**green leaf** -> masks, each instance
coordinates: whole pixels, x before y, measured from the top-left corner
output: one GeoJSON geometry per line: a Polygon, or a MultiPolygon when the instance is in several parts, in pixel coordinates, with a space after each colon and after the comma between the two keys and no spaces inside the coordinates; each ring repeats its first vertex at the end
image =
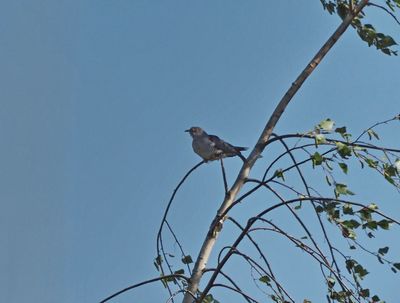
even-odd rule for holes
{"type": "Polygon", "coordinates": [[[371,210],[375,210],[378,209],[378,205],[374,203],[372,203],[368,205],[367,208],[371,210]]]}
{"type": "Polygon", "coordinates": [[[365,298],[366,298],[370,296],[370,290],[368,289],[363,289],[360,291],[360,295],[365,298]]]}
{"type": "Polygon", "coordinates": [[[338,128],[335,129],[335,132],[340,134],[343,135],[347,133],[347,130],[345,126],[338,128]]]}
{"type": "Polygon", "coordinates": [[[396,176],[397,170],[397,168],[393,165],[388,164],[384,164],[383,168],[384,172],[384,175],[386,179],[390,178],[391,180],[391,177],[396,176]]]}
{"type": "Polygon", "coordinates": [[[284,176],[283,171],[282,169],[279,169],[275,171],[274,176],[274,177],[281,178],[284,182],[285,180],[284,176]]]}
{"type": "Polygon", "coordinates": [[[324,161],[324,159],[322,155],[321,155],[317,152],[315,152],[311,157],[313,165],[313,166],[317,166],[322,164],[324,161]]]}
{"type": "Polygon", "coordinates": [[[161,255],[159,255],[155,258],[155,262],[159,265],[161,265],[163,261],[163,259],[161,255]]]}
{"type": "Polygon", "coordinates": [[[372,230],[376,230],[378,226],[377,222],[375,221],[368,221],[367,223],[363,224],[363,228],[367,228],[372,230]]]}
{"type": "Polygon", "coordinates": [[[317,127],[322,130],[327,132],[331,132],[333,129],[335,122],[328,118],[329,119],[324,120],[319,123],[317,127]]]}
{"type": "Polygon", "coordinates": [[[183,264],[188,264],[193,263],[193,261],[190,255],[186,255],[188,256],[185,256],[181,259],[183,264]]]}
{"type": "Polygon", "coordinates": [[[391,53],[390,49],[386,48],[381,48],[380,50],[387,55],[389,55],[390,57],[391,53]]]}
{"type": "Polygon", "coordinates": [[[394,45],[398,45],[397,44],[394,39],[390,36],[386,35],[386,36],[379,40],[379,46],[383,48],[386,48],[394,45]]]}
{"type": "Polygon", "coordinates": [[[335,279],[334,279],[330,277],[327,278],[327,283],[329,288],[333,288],[336,282],[335,279]]]}
{"type": "Polygon", "coordinates": [[[160,269],[160,267],[163,261],[163,260],[161,255],[158,255],[154,260],[154,262],[153,263],[157,270],[158,272],[160,269]]]}
{"type": "Polygon", "coordinates": [[[372,300],[372,302],[379,302],[380,300],[380,298],[376,295],[375,295],[371,298],[372,300]]]}
{"type": "Polygon", "coordinates": [[[357,264],[354,268],[355,273],[357,273],[362,280],[369,272],[365,269],[359,264],[357,264]]]}
{"type": "Polygon", "coordinates": [[[389,251],[389,247],[385,246],[387,247],[380,248],[379,247],[378,252],[380,255],[384,255],[389,251]]]}
{"type": "Polygon", "coordinates": [[[337,207],[340,203],[333,201],[330,202],[325,205],[325,209],[329,212],[330,212],[336,208],[336,205],[337,207]]]}
{"type": "Polygon", "coordinates": [[[391,221],[384,219],[382,220],[378,222],[377,221],[378,226],[385,230],[388,230],[390,226],[391,221]]]}
{"type": "Polygon", "coordinates": [[[400,270],[400,263],[394,263],[393,266],[399,270],[400,270]]]}
{"type": "Polygon", "coordinates": [[[365,164],[366,162],[368,166],[372,168],[377,168],[378,166],[378,161],[376,161],[370,158],[364,158],[365,164]]]}
{"type": "Polygon", "coordinates": [[[351,229],[358,228],[361,224],[357,221],[353,219],[349,220],[346,220],[340,223],[344,226],[351,229]]]}
{"type": "Polygon", "coordinates": [[[336,10],[337,12],[337,13],[341,19],[344,19],[346,16],[348,12],[348,8],[346,4],[341,2],[339,2],[336,10]]]}
{"type": "Polygon", "coordinates": [[[349,215],[353,215],[354,213],[354,212],[351,205],[347,203],[343,205],[343,214],[349,215]]]}
{"type": "Polygon", "coordinates": [[[175,270],[174,274],[182,274],[183,276],[184,272],[184,269],[180,269],[176,271],[175,270]]]}
{"type": "Polygon", "coordinates": [[[319,205],[315,207],[316,212],[318,213],[322,213],[324,210],[325,209],[321,206],[319,205]]]}
{"type": "Polygon", "coordinates": [[[320,144],[322,144],[326,142],[326,139],[324,135],[322,134],[316,134],[315,137],[315,143],[317,147],[320,144]]]}
{"type": "Polygon", "coordinates": [[[357,30],[357,32],[360,37],[363,41],[367,42],[368,46],[369,46],[373,45],[376,40],[376,32],[374,28],[369,24],[367,24],[357,30]]]}
{"type": "Polygon", "coordinates": [[[343,163],[338,163],[339,166],[346,175],[348,171],[348,167],[347,164],[346,164],[342,162],[343,163]]]}
{"type": "Polygon", "coordinates": [[[370,221],[372,218],[372,214],[371,216],[372,210],[368,209],[370,208],[365,207],[363,208],[362,209],[358,211],[360,213],[361,217],[362,220],[365,221],[370,221]]]}
{"type": "Polygon", "coordinates": [[[347,227],[343,227],[342,232],[343,237],[348,238],[355,240],[357,237],[356,232],[355,234],[354,230],[346,228],[347,227]]]}
{"type": "Polygon", "coordinates": [[[271,281],[269,277],[265,275],[265,276],[260,277],[259,280],[261,282],[267,284],[271,283],[269,282],[271,281]]]}
{"type": "Polygon", "coordinates": [[[378,140],[380,139],[377,133],[372,129],[368,129],[367,133],[369,137],[369,140],[373,139],[371,138],[374,137],[378,140]]]}
{"type": "Polygon", "coordinates": [[[347,270],[348,270],[349,274],[351,274],[351,271],[354,267],[356,263],[354,260],[350,259],[349,259],[345,261],[347,270]]]}
{"type": "Polygon", "coordinates": [[[335,193],[336,197],[339,197],[341,195],[354,195],[354,193],[348,189],[347,185],[343,184],[337,183],[335,185],[335,193]]]}
{"type": "Polygon", "coordinates": [[[352,155],[352,151],[351,150],[348,146],[341,142],[336,142],[336,144],[337,150],[339,154],[343,159],[347,159],[352,155]]]}
{"type": "Polygon", "coordinates": [[[209,294],[204,297],[206,298],[204,298],[202,303],[212,303],[214,300],[213,296],[210,294],[209,294]]]}

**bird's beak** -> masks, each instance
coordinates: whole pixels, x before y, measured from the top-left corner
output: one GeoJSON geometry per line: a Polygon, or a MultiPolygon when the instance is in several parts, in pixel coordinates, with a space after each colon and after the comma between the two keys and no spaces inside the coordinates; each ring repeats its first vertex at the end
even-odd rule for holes
{"type": "Polygon", "coordinates": [[[188,129],[183,132],[190,132],[190,129],[188,129]]]}

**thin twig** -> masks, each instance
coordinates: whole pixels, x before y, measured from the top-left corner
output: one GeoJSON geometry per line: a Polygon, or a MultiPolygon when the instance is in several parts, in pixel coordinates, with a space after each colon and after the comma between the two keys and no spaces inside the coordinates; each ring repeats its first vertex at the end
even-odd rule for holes
{"type": "Polygon", "coordinates": [[[223,162],[223,160],[221,157],[220,161],[222,173],[224,186],[225,194],[225,196],[228,192],[228,186],[227,181],[226,174],[223,162]]]}
{"type": "Polygon", "coordinates": [[[127,291],[144,285],[158,281],[165,279],[174,278],[179,278],[183,279],[187,281],[189,280],[186,276],[179,274],[173,274],[171,275],[161,276],[159,277],[144,281],[133,285],[119,291],[100,301],[100,303],[104,303],[121,294],[127,291]]]}
{"type": "Polygon", "coordinates": [[[395,15],[386,8],[380,5],[375,4],[375,3],[370,2],[369,1],[368,6],[371,6],[379,8],[383,10],[391,16],[395,21],[399,26],[400,24],[400,22],[395,15]]]}
{"type": "MultiPolygon", "coordinates": [[[[172,196],[171,196],[163,215],[159,230],[157,234],[157,256],[159,256],[161,250],[160,246],[162,246],[162,232],[164,224],[166,221],[167,215],[173,201],[178,190],[193,171],[206,162],[202,161],[201,161],[188,171],[178,184],[177,186],[174,190],[172,196]]],[[[160,263],[160,268],[163,275],[164,275],[164,271],[161,262],[160,263]]],[[[165,258],[165,253],[163,253],[163,254],[165,258]]],[[[172,293],[169,294],[172,295],[172,293]]]]}
{"type": "MultiPolygon", "coordinates": [[[[358,206],[363,207],[368,207],[363,204],[340,199],[331,198],[311,197],[302,197],[300,198],[292,199],[287,201],[275,204],[261,212],[256,216],[249,219],[247,224],[243,231],[237,238],[229,251],[219,263],[216,269],[217,269],[209,280],[207,284],[202,293],[197,301],[201,302],[208,293],[218,275],[218,271],[224,266],[231,256],[235,251],[237,246],[239,245],[250,229],[254,223],[265,215],[276,209],[281,207],[287,204],[291,204],[297,202],[305,201],[310,202],[311,200],[325,202],[336,202],[344,204],[348,203],[349,204],[358,206]]],[[[400,225],[400,222],[383,214],[383,213],[375,209],[369,209],[373,212],[377,213],[383,217],[388,219],[397,224],[400,225]]]]}
{"type": "MultiPolygon", "coordinates": [[[[318,220],[319,224],[321,228],[325,239],[328,245],[332,259],[332,261],[340,278],[341,277],[341,273],[338,265],[335,258],[334,252],[332,248],[333,247],[329,238],[327,234],[326,229],[319,214],[316,209],[316,206],[314,201],[310,201],[313,207],[318,220]]],[[[290,157],[293,162],[294,165],[296,165],[295,168],[298,173],[308,195],[308,196],[312,196],[309,190],[309,187],[302,172],[297,164],[297,162],[292,152],[290,151],[288,146],[284,140],[285,139],[280,139],[280,141],[288,152],[290,157]]],[[[315,244],[313,240],[312,240],[314,244],[315,244]]]]}
{"type": "Polygon", "coordinates": [[[226,288],[238,293],[243,296],[244,296],[250,300],[255,303],[259,303],[260,302],[254,299],[248,295],[234,288],[224,284],[218,283],[217,283],[212,286],[213,287],[221,287],[226,288]]]}
{"type": "MultiPolygon", "coordinates": [[[[257,242],[252,238],[250,234],[247,234],[246,236],[254,246],[262,259],[266,265],[269,271],[269,275],[270,275],[272,280],[275,284],[278,290],[282,296],[283,298],[283,291],[290,299],[290,296],[277,281],[275,276],[272,270],[272,268],[265,255],[262,251],[257,242]]],[[[243,231],[244,228],[236,220],[229,216],[228,220],[232,222],[239,228],[243,231]]]]}

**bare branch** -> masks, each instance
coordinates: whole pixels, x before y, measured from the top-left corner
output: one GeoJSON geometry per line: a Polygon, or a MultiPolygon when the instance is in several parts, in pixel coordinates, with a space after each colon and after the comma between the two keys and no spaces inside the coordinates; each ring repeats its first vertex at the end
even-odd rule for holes
{"type": "Polygon", "coordinates": [[[224,185],[225,195],[228,193],[228,186],[226,176],[225,168],[224,167],[223,160],[221,157],[220,161],[222,173],[224,185]]]}
{"type": "Polygon", "coordinates": [[[130,286],[117,292],[102,300],[100,303],[104,303],[127,291],[144,285],[155,282],[167,279],[174,278],[178,278],[183,279],[187,281],[190,279],[186,277],[186,276],[178,274],[174,274],[170,275],[162,276],[159,277],[144,281],[130,286]]]}
{"type": "MultiPolygon", "coordinates": [[[[168,262],[165,251],[163,247],[162,234],[163,227],[164,225],[167,221],[166,219],[170,208],[177,192],[182,185],[192,172],[206,162],[202,161],[201,161],[188,171],[182,179],[174,190],[165,210],[164,213],[160,226],[157,236],[157,257],[159,257],[161,252],[163,256],[166,261],[172,275],[172,271],[168,263],[168,262]]],[[[162,263],[161,261],[159,265],[161,270],[162,275],[166,275],[163,268],[162,263]]],[[[172,234],[177,241],[177,239],[168,223],[168,226],[172,234]]],[[[170,296],[172,296],[172,292],[167,284],[168,291],[169,289],[170,296]]]]}
{"type": "Polygon", "coordinates": [[[239,290],[224,284],[218,283],[216,284],[215,284],[211,287],[221,287],[226,288],[238,293],[255,303],[259,303],[260,302],[254,299],[248,295],[244,293],[239,290]]]}
{"type": "Polygon", "coordinates": [[[371,6],[376,7],[383,10],[393,18],[398,25],[400,25],[400,22],[395,15],[386,8],[383,6],[370,2],[369,4],[368,2],[368,6],[371,6]]]}
{"type": "MultiPolygon", "coordinates": [[[[246,236],[254,246],[262,259],[266,265],[269,271],[269,275],[276,286],[282,297],[283,296],[283,291],[287,297],[290,298],[290,296],[277,281],[275,276],[272,270],[272,268],[265,255],[260,248],[256,241],[250,236],[249,232],[246,236]]],[[[239,228],[243,231],[244,227],[241,226],[236,220],[229,216],[228,220],[232,222],[239,228]]]]}
{"type": "MultiPolygon", "coordinates": [[[[254,217],[249,219],[247,224],[240,235],[237,238],[229,251],[219,263],[216,269],[217,269],[209,280],[208,283],[200,296],[196,302],[201,302],[210,289],[218,275],[219,270],[224,266],[234,252],[236,248],[240,243],[246,235],[254,223],[265,215],[276,209],[281,207],[287,204],[291,204],[296,202],[305,201],[309,202],[313,201],[330,202],[336,202],[345,204],[345,203],[362,207],[368,207],[365,205],[360,203],[339,199],[330,198],[312,197],[304,197],[300,198],[292,199],[284,202],[278,203],[266,209],[254,217]]],[[[399,225],[400,225],[400,222],[383,214],[383,213],[375,209],[370,209],[371,211],[380,215],[399,225]]]]}

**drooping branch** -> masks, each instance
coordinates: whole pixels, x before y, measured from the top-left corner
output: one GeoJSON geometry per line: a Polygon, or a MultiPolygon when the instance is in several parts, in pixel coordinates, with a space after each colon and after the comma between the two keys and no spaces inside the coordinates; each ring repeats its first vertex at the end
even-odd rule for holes
{"type": "Polygon", "coordinates": [[[186,276],[178,274],[173,274],[171,275],[161,276],[156,278],[150,279],[130,286],[115,293],[104,299],[100,301],[100,303],[104,303],[121,294],[135,288],[151,283],[159,281],[166,280],[172,278],[176,278],[183,279],[187,281],[188,281],[188,278],[186,276]]]}
{"type": "MultiPolygon", "coordinates": [[[[171,196],[164,213],[160,226],[157,236],[157,253],[156,264],[158,265],[162,275],[165,276],[165,271],[162,264],[163,260],[161,258],[163,257],[167,265],[170,274],[173,274],[173,272],[170,265],[169,265],[165,250],[163,245],[162,234],[164,224],[166,224],[171,233],[178,244],[180,248],[182,253],[183,253],[182,247],[176,237],[176,236],[171,227],[168,223],[167,218],[168,213],[177,192],[191,173],[203,164],[204,164],[204,161],[201,161],[188,171],[178,184],[174,190],[171,196]]],[[[172,292],[168,284],[167,283],[167,288],[171,298],[172,292]]]]}
{"type": "MultiPolygon", "coordinates": [[[[250,266],[253,269],[261,276],[265,275],[272,280],[273,276],[268,275],[267,271],[255,260],[251,257],[241,252],[236,248],[235,247],[233,254],[233,255],[237,255],[242,257],[250,266]]],[[[279,292],[271,287],[277,297],[281,299],[283,303],[286,299],[282,296],[281,298],[279,292]]],[[[290,297],[286,291],[285,292],[285,293],[290,301],[294,303],[296,302],[290,297]]],[[[279,283],[275,278],[275,283],[279,284],[279,283]]],[[[280,289],[284,289],[283,288],[280,284],[280,289]]],[[[248,236],[250,233],[249,231],[248,236]]]]}
{"type": "MultiPolygon", "coordinates": [[[[283,288],[277,280],[270,264],[265,255],[257,243],[252,237],[249,233],[245,235],[250,241],[256,249],[259,254],[261,259],[262,259],[267,267],[269,272],[268,271],[269,276],[276,286],[279,292],[282,297],[284,296],[284,293],[288,298],[292,299],[288,292],[283,288]]],[[[232,217],[228,217],[228,220],[232,222],[242,231],[243,231],[244,227],[232,217]]]]}
{"type": "MultiPolygon", "coordinates": [[[[335,202],[343,204],[348,204],[361,207],[362,208],[367,208],[367,206],[363,204],[355,202],[339,199],[332,198],[310,197],[303,197],[285,201],[274,205],[268,208],[261,212],[256,216],[249,219],[245,227],[233,244],[230,249],[218,264],[216,270],[209,280],[202,293],[196,302],[202,302],[202,301],[214,283],[218,275],[218,271],[221,270],[226,263],[230,258],[235,251],[236,247],[239,245],[255,222],[256,222],[261,218],[272,211],[288,204],[292,204],[296,202],[303,202],[320,201],[321,203],[326,202],[335,202]]],[[[384,214],[376,209],[370,209],[370,211],[375,213],[392,222],[400,226],[400,222],[384,214]]]]}
{"type": "Polygon", "coordinates": [[[400,25],[400,22],[398,18],[391,12],[386,8],[383,6],[370,2],[369,4],[368,2],[368,6],[371,6],[376,7],[384,11],[391,16],[398,25],[400,25]]]}
{"type": "Polygon", "coordinates": [[[260,302],[254,299],[247,294],[246,294],[241,291],[237,289],[221,283],[217,283],[212,286],[213,287],[221,287],[229,289],[245,297],[249,300],[254,303],[260,303],[260,302]]]}
{"type": "MultiPolygon", "coordinates": [[[[332,243],[327,235],[326,229],[323,223],[319,214],[316,209],[316,206],[313,200],[311,203],[313,207],[325,239],[329,247],[330,252],[332,260],[332,262],[334,265],[339,276],[340,278],[341,273],[334,254],[333,247],[332,243]]],[[[292,161],[295,166],[297,172],[300,177],[301,181],[303,184],[308,196],[311,196],[310,190],[306,180],[302,172],[297,164],[297,159],[296,161],[295,157],[284,140],[282,138],[280,141],[285,148],[285,149],[289,154],[290,157],[292,161]]]]}

